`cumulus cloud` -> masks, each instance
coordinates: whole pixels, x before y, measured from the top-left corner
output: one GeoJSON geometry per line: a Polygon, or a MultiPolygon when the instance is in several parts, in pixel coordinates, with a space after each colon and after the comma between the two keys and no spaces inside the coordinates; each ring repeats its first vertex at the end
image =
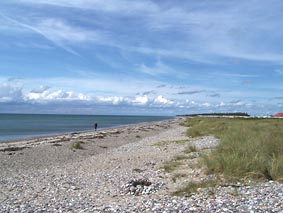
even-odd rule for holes
{"type": "Polygon", "coordinates": [[[25,103],[34,102],[43,102],[66,101],[88,101],[91,99],[89,96],[82,93],[76,93],[72,91],[67,91],[59,90],[49,91],[50,87],[48,86],[40,86],[29,91],[25,90],[23,85],[16,80],[10,79],[0,83],[0,102],[27,102],[25,103]]]}
{"type": "Polygon", "coordinates": [[[31,90],[31,93],[42,93],[51,88],[48,86],[41,86],[36,88],[35,88],[31,90]]]}
{"type": "Polygon", "coordinates": [[[100,96],[96,98],[98,103],[105,103],[109,104],[118,105],[126,101],[127,100],[123,97],[114,96],[112,97],[104,97],[100,96]]]}
{"type": "Polygon", "coordinates": [[[143,106],[148,104],[149,100],[148,96],[146,95],[142,95],[144,96],[136,96],[135,99],[130,102],[134,105],[143,105],[143,106]]]}
{"type": "Polygon", "coordinates": [[[13,80],[8,80],[8,81],[0,83],[0,102],[15,102],[22,101],[23,97],[22,86],[17,84],[17,82],[13,80]]]}
{"type": "Polygon", "coordinates": [[[163,97],[164,96],[160,95],[156,97],[150,97],[146,95],[136,95],[138,96],[130,97],[120,97],[116,96],[104,97],[100,96],[96,98],[96,102],[99,103],[103,104],[122,105],[131,106],[135,106],[139,107],[140,106],[145,107],[143,106],[153,107],[157,106],[158,107],[168,106],[172,106],[175,104],[174,101],[172,101],[163,97]]]}
{"type": "Polygon", "coordinates": [[[205,102],[207,103],[203,103],[202,106],[205,107],[210,107],[211,105],[212,104],[205,102]]]}
{"type": "Polygon", "coordinates": [[[25,99],[28,101],[39,101],[37,102],[46,101],[74,101],[78,100],[82,101],[86,101],[90,100],[90,97],[81,93],[76,93],[68,91],[66,92],[62,90],[53,91],[49,91],[45,88],[44,90],[40,91],[39,90],[35,91],[34,90],[30,92],[25,95],[25,99]]]}
{"type": "Polygon", "coordinates": [[[154,99],[154,103],[159,104],[166,105],[175,103],[174,102],[169,100],[165,98],[161,95],[160,95],[154,99]]]}

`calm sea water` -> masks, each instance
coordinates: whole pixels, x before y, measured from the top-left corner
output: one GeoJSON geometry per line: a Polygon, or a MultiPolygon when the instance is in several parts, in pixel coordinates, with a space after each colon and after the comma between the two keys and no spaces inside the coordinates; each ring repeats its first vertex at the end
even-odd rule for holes
{"type": "Polygon", "coordinates": [[[98,129],[120,126],[123,125],[140,123],[144,122],[159,121],[171,118],[173,117],[147,116],[114,116],[92,115],[54,115],[32,114],[0,114],[0,142],[11,140],[28,138],[36,136],[42,136],[79,131],[94,130],[94,123],[98,123],[98,129]]]}

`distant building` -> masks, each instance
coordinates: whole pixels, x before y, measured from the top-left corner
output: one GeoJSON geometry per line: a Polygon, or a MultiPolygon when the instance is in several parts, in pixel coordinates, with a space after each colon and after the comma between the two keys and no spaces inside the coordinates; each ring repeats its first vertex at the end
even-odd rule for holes
{"type": "Polygon", "coordinates": [[[275,114],[271,117],[278,117],[283,118],[283,112],[281,112],[279,113],[275,114]]]}

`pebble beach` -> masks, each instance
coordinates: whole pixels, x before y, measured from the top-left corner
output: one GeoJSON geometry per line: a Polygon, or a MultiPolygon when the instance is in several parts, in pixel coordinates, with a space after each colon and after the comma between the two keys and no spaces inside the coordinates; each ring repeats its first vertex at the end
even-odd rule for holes
{"type": "Polygon", "coordinates": [[[209,152],[216,147],[219,142],[216,138],[210,136],[193,139],[185,135],[187,127],[180,125],[184,118],[179,117],[170,120],[132,125],[98,131],[93,131],[37,138],[0,144],[0,212],[137,212],[283,212],[283,184],[274,181],[256,182],[248,181],[244,183],[223,184],[214,187],[202,188],[190,196],[174,196],[174,192],[189,182],[214,178],[213,175],[208,175],[196,165],[201,156],[209,152]],[[167,172],[164,168],[165,164],[178,156],[184,156],[184,150],[189,146],[195,146],[197,151],[186,154],[185,164],[173,172],[167,172]],[[80,148],[74,148],[73,143],[80,143],[80,148]],[[176,178],[176,174],[182,174],[181,178],[176,178]]]}

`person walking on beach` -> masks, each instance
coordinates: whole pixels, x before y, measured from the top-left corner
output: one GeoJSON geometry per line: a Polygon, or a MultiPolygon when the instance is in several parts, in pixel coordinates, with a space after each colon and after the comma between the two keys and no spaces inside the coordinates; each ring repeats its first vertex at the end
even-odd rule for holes
{"type": "Polygon", "coordinates": [[[95,132],[97,130],[98,124],[96,123],[94,124],[95,132]]]}

